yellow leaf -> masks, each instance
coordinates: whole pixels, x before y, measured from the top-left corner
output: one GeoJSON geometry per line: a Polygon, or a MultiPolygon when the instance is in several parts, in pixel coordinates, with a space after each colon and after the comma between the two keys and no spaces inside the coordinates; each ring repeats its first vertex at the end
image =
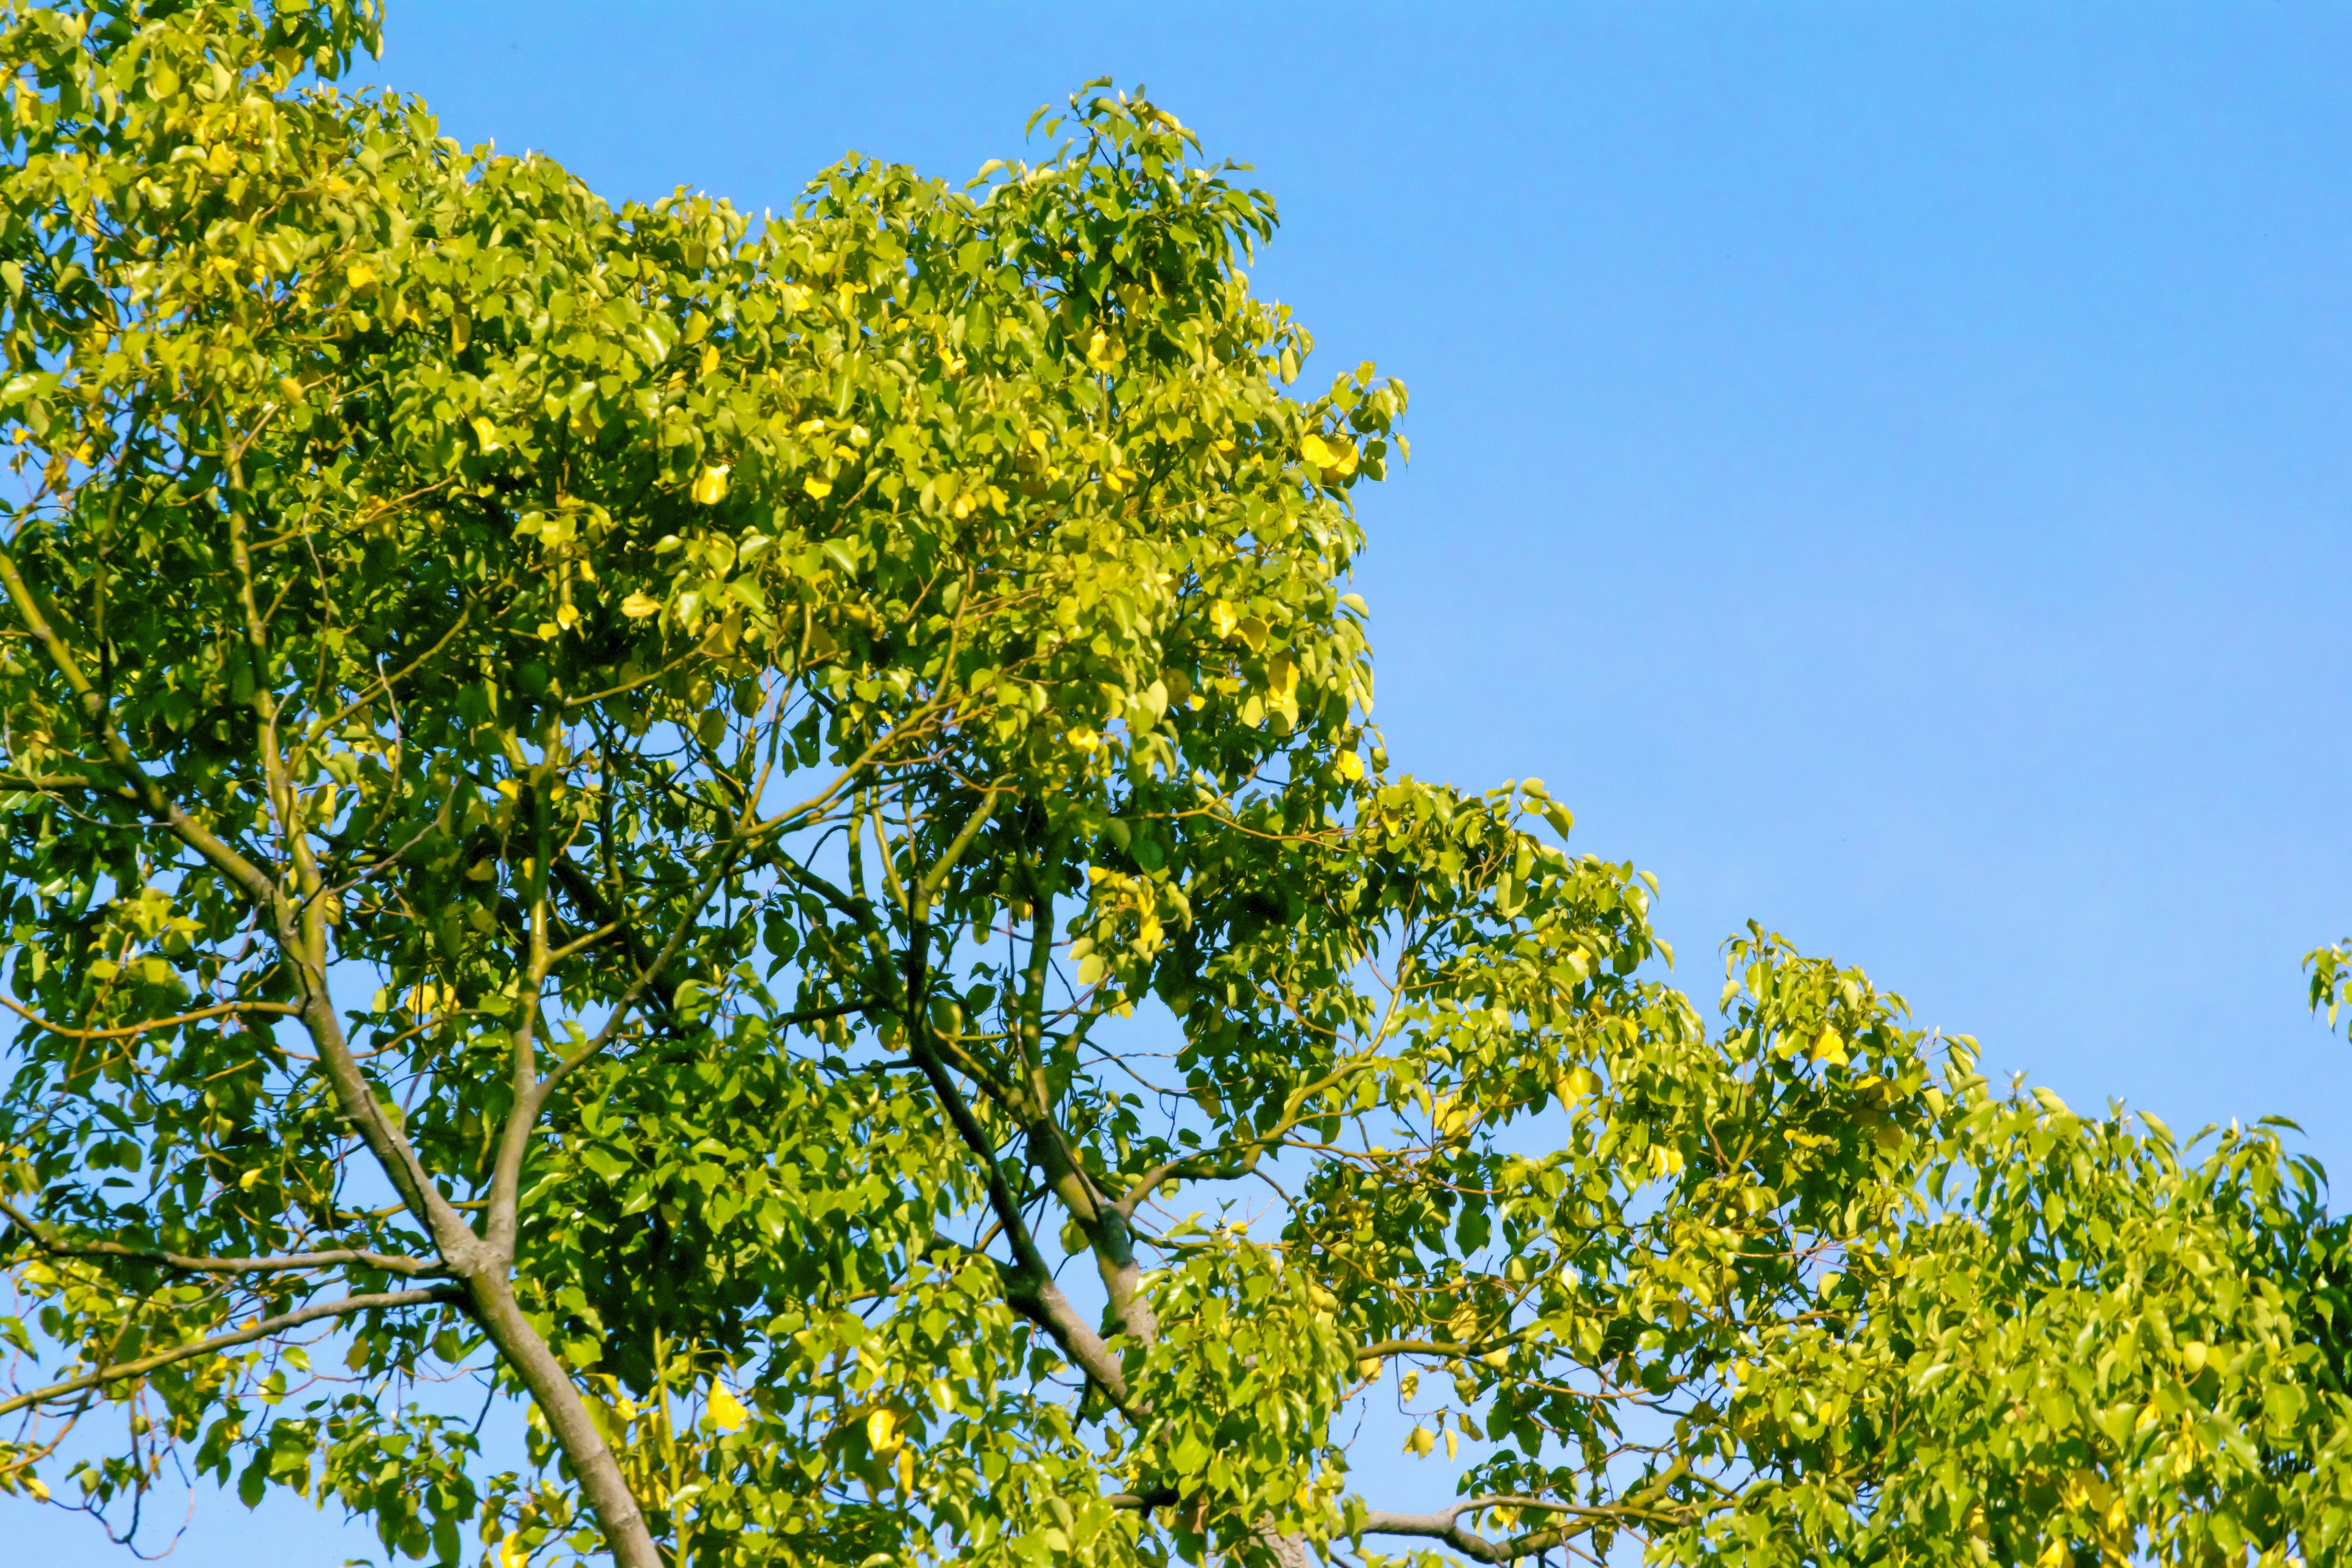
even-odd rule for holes
{"type": "Polygon", "coordinates": [[[2087,1468],[2077,1468],[2070,1478],[2065,1500],[2068,1507],[2079,1507],[2086,1502],[2103,1511],[2113,1499],[2113,1489],[2097,1471],[2087,1468]]]}
{"type": "Polygon", "coordinates": [[[553,616],[560,626],[569,628],[580,620],[580,613],[574,605],[568,604],[559,605],[553,616]]]}
{"type": "Polygon", "coordinates": [[[1445,1434],[1445,1447],[1449,1460],[1458,1458],[1459,1443],[1458,1433],[1449,1428],[1445,1434]]]}
{"type": "Polygon", "coordinates": [[[692,487],[692,498],[702,505],[713,505],[724,498],[728,490],[729,465],[706,466],[692,487]]]}
{"type": "Polygon", "coordinates": [[[1090,336],[1086,352],[1087,362],[1098,372],[1108,372],[1125,356],[1123,346],[1118,343],[1105,331],[1096,331],[1090,336]]]}
{"type": "Polygon", "coordinates": [[[741,1429],[749,1417],[743,1404],[722,1384],[713,1384],[707,1403],[707,1413],[710,1425],[719,1432],[730,1433],[741,1429]]]}
{"type": "Polygon", "coordinates": [[[1813,1044],[1810,1054],[1812,1059],[1841,1067],[1847,1065],[1849,1058],[1844,1041],[1833,1026],[1825,1026],[1813,1044]]]}
{"type": "Polygon", "coordinates": [[[804,489],[811,498],[822,500],[831,493],[833,487],[829,481],[814,476],[811,476],[804,480],[804,489]]]}
{"type": "Polygon", "coordinates": [[[867,1417],[866,1427],[869,1446],[878,1454],[887,1455],[898,1450],[902,1441],[898,1429],[898,1418],[896,1413],[887,1407],[875,1410],[867,1417]]]}
{"type": "Polygon", "coordinates": [[[1067,732],[1066,738],[1070,745],[1080,752],[1091,753],[1101,745],[1101,737],[1096,731],[1085,726],[1074,726],[1067,732]]]}
{"type": "Polygon", "coordinates": [[[1564,1102],[1571,1105],[1598,1092],[1601,1083],[1597,1075],[1588,1068],[1580,1065],[1563,1075],[1559,1082],[1559,1093],[1564,1102]]]}
{"type": "Polygon", "coordinates": [[[950,509],[954,518],[961,520],[967,518],[974,509],[975,500],[971,494],[967,493],[957,497],[950,509]]]}
{"type": "Polygon", "coordinates": [[[529,1552],[522,1544],[520,1535],[509,1533],[500,1542],[499,1552],[499,1568],[522,1568],[529,1561],[529,1552]]]}
{"type": "Polygon", "coordinates": [[[1268,660],[1267,668],[1270,690],[1278,701],[1287,701],[1295,692],[1298,675],[1297,661],[1288,654],[1280,654],[1268,660]]]}
{"type": "Polygon", "coordinates": [[[1417,1457],[1426,1457],[1433,1451],[1435,1442],[1434,1436],[1425,1428],[1417,1425],[1406,1440],[1403,1451],[1417,1457]]]}
{"type": "Polygon", "coordinates": [[[1353,474],[1359,460],[1357,449],[1351,441],[1340,437],[1328,437],[1311,432],[1302,438],[1301,450],[1307,462],[1318,471],[1318,478],[1327,482],[1353,474]]]}
{"type": "Polygon", "coordinates": [[[656,615],[662,606],[660,602],[641,593],[633,593],[623,601],[621,607],[625,616],[632,619],[644,619],[656,615]]]}
{"type": "Polygon", "coordinates": [[[1353,751],[1342,751],[1336,756],[1334,763],[1335,770],[1343,780],[1352,782],[1360,780],[1364,773],[1363,764],[1359,754],[1353,751]]]}
{"type": "Polygon", "coordinates": [[[898,1456],[897,1469],[899,1487],[902,1492],[911,1492],[914,1486],[916,1465],[912,1448],[901,1447],[898,1456]]]}
{"type": "Polygon", "coordinates": [[[482,450],[486,454],[496,451],[499,447],[495,425],[486,417],[475,416],[468,423],[476,435],[482,450]]]}

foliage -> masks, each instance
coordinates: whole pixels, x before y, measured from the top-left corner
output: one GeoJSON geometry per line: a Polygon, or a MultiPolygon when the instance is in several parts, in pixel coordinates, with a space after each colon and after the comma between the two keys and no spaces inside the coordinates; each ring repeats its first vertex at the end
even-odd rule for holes
{"type": "Polygon", "coordinates": [[[2314,951],[2305,956],[2305,965],[2311,973],[2309,990],[2311,1006],[2315,1014],[2323,1015],[2330,1030],[2352,1026],[2352,1016],[2341,1016],[2347,984],[2352,983],[2352,940],[2314,951]]]}
{"type": "Polygon", "coordinates": [[[62,1467],[95,1509],[137,1502],[177,1458],[254,1498],[284,1487],[370,1517],[390,1549],[448,1563],[611,1554],[623,1564],[1251,1558],[1430,1542],[1483,1560],[1604,1554],[1629,1537],[1667,1562],[1990,1561],[2332,1550],[2343,1528],[2337,1237],[2311,1173],[2259,1130],[2184,1161],[2168,1137],[1987,1085],[1862,978],[1756,931],[1732,943],[1724,1029],[1657,979],[1644,878],[1561,847],[1570,818],[1533,780],[1478,795],[1393,774],[1375,736],[1350,490],[1402,455],[1402,389],[1364,366],[1309,399],[1286,394],[1311,343],[1242,269],[1275,214],[1160,108],[1092,83],[1044,128],[1053,151],[957,189],[852,157],[767,226],[699,195],[614,210],[552,162],[456,147],[414,100],[319,87],[375,37],[368,5],[99,3],[5,6],[5,417],[23,482],[0,552],[12,1077],[0,1104],[18,1375],[0,1483],[44,1496],[62,1467]],[[1431,1514],[1382,1509],[1351,1491],[1339,1421],[1377,1391],[1415,1412],[1414,1451],[1473,1445],[1462,1500],[1431,1514]],[[527,1411],[527,1453],[484,1454],[459,1395],[480,1388],[527,1411]],[[120,1415],[110,1458],[67,1463],[58,1446],[91,1412],[120,1415]]]}

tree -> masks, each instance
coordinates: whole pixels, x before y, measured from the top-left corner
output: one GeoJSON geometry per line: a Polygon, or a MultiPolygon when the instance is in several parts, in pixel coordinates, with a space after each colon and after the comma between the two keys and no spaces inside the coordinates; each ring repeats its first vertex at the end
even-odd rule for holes
{"type": "Polygon", "coordinates": [[[16,1363],[0,1483],[37,1497],[68,1476],[96,1508],[137,1501],[177,1455],[251,1499],[282,1486],[371,1517],[388,1548],[447,1563],[610,1555],[621,1564],[1257,1558],[1439,1548],[1483,1561],[1602,1556],[1629,1538],[1669,1562],[2024,1562],[2334,1551],[2345,1520],[2336,1234],[2312,1170],[2259,1129],[2184,1160],[2168,1132],[1984,1083],[1969,1045],[1908,1028],[1899,1001],[1757,929],[1731,942],[1721,1029],[1658,977],[1643,877],[1563,848],[1570,816],[1533,780],[1475,795],[1393,774],[1373,732],[1351,488],[1385,471],[1405,395],[1368,365],[1294,399],[1307,338],[1241,270],[1275,214],[1159,106],[1091,83],[1044,127],[1051,154],[950,187],[853,157],[766,226],[697,195],[614,210],[551,161],[458,149],[415,101],[320,88],[376,36],[367,4],[102,1],[5,7],[5,418],[22,482],[1,548],[12,1077],[0,1109],[16,1363]],[[1477,1455],[1456,1501],[1423,1513],[1351,1492],[1338,1422],[1373,1391],[1419,1412],[1411,1447],[1477,1455]],[[485,1454],[465,1392],[523,1406],[526,1452],[485,1454]]]}

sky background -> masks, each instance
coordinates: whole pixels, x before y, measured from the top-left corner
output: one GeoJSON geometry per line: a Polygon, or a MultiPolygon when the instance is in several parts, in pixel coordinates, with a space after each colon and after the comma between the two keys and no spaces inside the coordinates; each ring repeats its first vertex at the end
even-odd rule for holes
{"type": "MultiPolygon", "coordinates": [[[[380,79],[425,97],[460,141],[551,153],[615,201],[689,186],[782,213],[811,175],[851,148],[961,180],[988,158],[1019,154],[1027,114],[1097,75],[1140,84],[1277,198],[1285,226],[1254,273],[1319,340],[1304,385],[1371,357],[1412,389],[1411,467],[1358,495],[1372,543],[1356,584],[1371,605],[1381,721],[1397,766],[1471,786],[1536,774],[1578,813],[1577,847],[1654,870],[1684,984],[1712,1000],[1722,938],[1752,918],[1909,997],[1918,1022],[1979,1037],[1990,1071],[2024,1073],[2087,1110],[2116,1095],[2188,1128],[2283,1112],[2329,1165],[2352,1171],[2352,1050],[2307,1016],[2299,955],[2352,929],[2349,547],[2352,543],[2351,9],[2300,5],[1428,6],[570,4],[393,2],[380,79]]],[[[337,1562],[371,1545],[294,1508],[206,1500],[173,1562],[197,1568],[337,1562]]],[[[79,1519],[2,1502],[14,1561],[122,1562],[79,1519]]],[[[1380,1443],[1360,1470],[1386,1507],[1435,1507],[1452,1489],[1436,1467],[1400,1465],[1380,1443]]]]}

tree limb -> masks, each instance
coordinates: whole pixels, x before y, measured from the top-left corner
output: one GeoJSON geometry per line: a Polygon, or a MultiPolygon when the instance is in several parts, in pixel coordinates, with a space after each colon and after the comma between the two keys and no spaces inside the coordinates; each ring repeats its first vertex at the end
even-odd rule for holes
{"type": "Polygon", "coordinates": [[[167,797],[161,787],[139,765],[115,725],[105,698],[88,679],[69,647],[49,623],[25,580],[11,552],[0,546],[0,582],[18,616],[77,699],[84,720],[100,740],[113,766],[124,775],[127,791],[139,805],[246,892],[249,900],[277,911],[280,891],[269,876],[167,797]]]}
{"type": "Polygon", "coordinates": [[[40,1250],[57,1256],[119,1258],[148,1262],[180,1272],[226,1274],[272,1273],[336,1266],[361,1266],[412,1277],[433,1277],[449,1272],[445,1263],[362,1249],[334,1249],[246,1258],[194,1256],[108,1241],[71,1242],[59,1240],[13,1205],[0,1199],[0,1214],[26,1234],[40,1250]]]}
{"type": "Polygon", "coordinates": [[[260,1001],[230,1002],[181,1015],[130,1026],[96,1029],[79,1029],[54,1023],[37,1015],[5,995],[0,995],[0,1006],[15,1013],[44,1031],[70,1038],[88,1040],[121,1038],[213,1018],[250,1013],[298,1017],[302,1010],[295,1005],[260,1001]]]}
{"type": "Polygon", "coordinates": [[[1613,1510],[1576,1509],[1572,1506],[1513,1499],[1476,1499],[1434,1513],[1410,1514],[1377,1510],[1367,1511],[1361,1533],[1437,1540],[1478,1563],[1504,1564],[1539,1553],[1588,1532],[1599,1518],[1617,1517],[1613,1510]],[[1501,1542],[1490,1541],[1460,1523],[1462,1515],[1492,1506],[1531,1508],[1583,1515],[1569,1524],[1523,1533],[1501,1542]]]}
{"type": "Polygon", "coordinates": [[[465,1293],[455,1286],[437,1286],[417,1289],[352,1296],[330,1302],[312,1304],[202,1342],[176,1346],[0,1401],[0,1417],[47,1401],[147,1373],[180,1361],[227,1350],[319,1321],[348,1316],[362,1311],[435,1303],[462,1304],[465,1293]]]}
{"type": "Polygon", "coordinates": [[[950,1073],[933,1052],[918,1043],[910,1053],[940,1098],[952,1125],[986,1167],[991,1205],[1014,1254],[1013,1264],[997,1263],[1010,1305],[1046,1331],[1115,1405],[1127,1411],[1129,1398],[1121,1363],[1103,1340],[1076,1311],[1056,1284],[1036,1245],[990,1141],[950,1073]]]}

